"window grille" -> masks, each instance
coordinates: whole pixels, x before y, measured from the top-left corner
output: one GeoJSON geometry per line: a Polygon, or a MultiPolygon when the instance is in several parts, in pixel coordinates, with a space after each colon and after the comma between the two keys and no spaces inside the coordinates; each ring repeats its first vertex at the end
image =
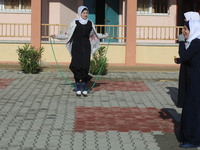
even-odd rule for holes
{"type": "Polygon", "coordinates": [[[142,14],[164,14],[168,13],[169,6],[168,5],[168,0],[137,0],[137,13],[142,14]]]}
{"type": "Polygon", "coordinates": [[[152,11],[154,13],[167,13],[168,9],[168,1],[166,0],[153,0],[152,11]]]}
{"type": "Polygon", "coordinates": [[[31,0],[0,0],[0,12],[30,12],[31,10],[31,0]]]}
{"type": "Polygon", "coordinates": [[[149,0],[137,0],[137,10],[138,12],[149,13],[149,9],[150,5],[149,0]]]}

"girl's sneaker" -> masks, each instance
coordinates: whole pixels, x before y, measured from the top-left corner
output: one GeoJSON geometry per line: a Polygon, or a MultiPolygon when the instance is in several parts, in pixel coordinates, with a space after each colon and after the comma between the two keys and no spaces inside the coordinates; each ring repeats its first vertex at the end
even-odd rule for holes
{"type": "Polygon", "coordinates": [[[77,91],[76,94],[77,96],[81,96],[81,91],[77,91]]]}
{"type": "Polygon", "coordinates": [[[83,96],[87,96],[88,92],[87,94],[87,91],[84,91],[82,92],[83,96]]]}

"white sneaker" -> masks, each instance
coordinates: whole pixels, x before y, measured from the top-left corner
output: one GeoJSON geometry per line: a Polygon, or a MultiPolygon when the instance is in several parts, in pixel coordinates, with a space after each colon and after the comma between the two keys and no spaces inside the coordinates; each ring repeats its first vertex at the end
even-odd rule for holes
{"type": "Polygon", "coordinates": [[[77,96],[81,96],[81,91],[77,91],[76,94],[77,96]]]}
{"type": "Polygon", "coordinates": [[[87,91],[83,91],[82,94],[85,96],[87,96],[88,92],[87,94],[87,91]]]}

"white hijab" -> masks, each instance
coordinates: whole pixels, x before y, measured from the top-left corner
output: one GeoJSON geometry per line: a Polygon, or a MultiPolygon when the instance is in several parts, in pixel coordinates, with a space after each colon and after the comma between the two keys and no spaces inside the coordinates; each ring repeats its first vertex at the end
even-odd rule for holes
{"type": "Polygon", "coordinates": [[[198,12],[193,12],[192,11],[188,12],[184,13],[184,14],[186,21],[193,20],[200,21],[200,16],[198,12]]]}
{"type": "Polygon", "coordinates": [[[79,18],[75,20],[77,20],[83,25],[87,24],[88,20],[88,17],[87,19],[83,19],[81,16],[81,14],[83,10],[83,9],[87,9],[89,11],[87,7],[85,6],[81,6],[78,8],[78,12],[79,18]]]}
{"type": "Polygon", "coordinates": [[[200,21],[192,20],[189,21],[190,33],[188,39],[185,41],[187,42],[186,44],[186,48],[187,50],[193,40],[197,38],[200,39],[200,21]]]}

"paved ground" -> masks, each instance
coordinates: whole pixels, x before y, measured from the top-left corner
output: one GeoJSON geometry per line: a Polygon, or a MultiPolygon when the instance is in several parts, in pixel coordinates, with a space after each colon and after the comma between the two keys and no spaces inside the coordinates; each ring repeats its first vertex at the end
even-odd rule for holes
{"type": "MultiPolygon", "coordinates": [[[[100,77],[97,83],[87,97],[76,97],[73,87],[69,86],[58,72],[43,72],[39,74],[30,75],[21,73],[12,69],[10,70],[0,70],[0,150],[179,150],[178,135],[181,109],[176,107],[177,93],[178,75],[178,71],[170,72],[136,72],[132,71],[128,72],[110,72],[108,75],[100,77]]],[[[73,84],[73,75],[69,72],[64,72],[64,76],[73,84]]],[[[93,82],[88,84],[89,89],[93,82]]]]}

